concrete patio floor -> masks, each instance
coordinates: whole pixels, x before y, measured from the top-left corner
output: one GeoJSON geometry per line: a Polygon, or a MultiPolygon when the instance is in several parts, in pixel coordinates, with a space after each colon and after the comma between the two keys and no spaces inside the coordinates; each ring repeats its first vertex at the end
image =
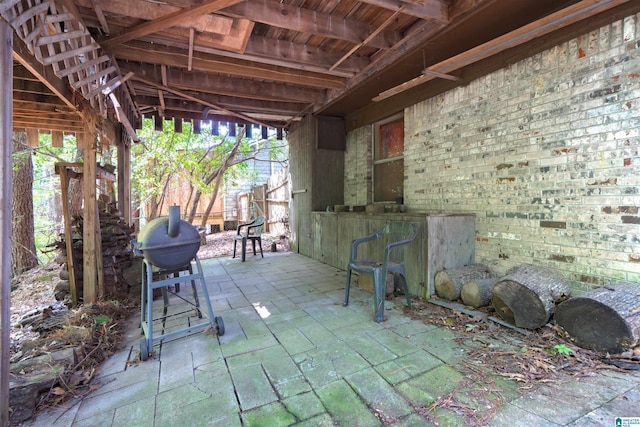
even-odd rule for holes
{"type": "MultiPolygon", "coordinates": [[[[294,253],[266,253],[264,259],[248,255],[246,263],[229,257],[202,260],[213,312],[224,319],[225,335],[218,337],[206,330],[158,342],[150,359],[139,362],[140,339],[139,318],[135,316],[128,325],[125,348],[102,364],[94,381],[96,389],[83,399],[67,402],[64,406],[45,410],[25,426],[168,426],[266,426],[380,426],[481,425],[498,426],[615,426],[617,417],[640,417],[640,372],[600,370],[594,375],[548,383],[528,392],[513,380],[488,374],[480,381],[468,382],[468,370],[462,370],[467,348],[450,329],[414,320],[403,313],[404,297],[385,302],[385,323],[373,323],[373,296],[352,285],[350,305],[343,308],[345,272],[294,253]],[[455,396],[457,405],[433,405],[444,396],[455,396]]],[[[178,311],[186,303],[172,295],[169,309],[178,311]]],[[[183,286],[182,298],[189,294],[188,286],[183,286]]],[[[154,309],[161,305],[161,299],[154,301],[154,309]]]]}

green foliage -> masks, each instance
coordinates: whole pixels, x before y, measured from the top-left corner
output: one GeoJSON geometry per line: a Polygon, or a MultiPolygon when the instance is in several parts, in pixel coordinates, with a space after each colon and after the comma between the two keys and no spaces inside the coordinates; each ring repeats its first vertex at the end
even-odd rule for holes
{"type": "Polygon", "coordinates": [[[573,350],[565,344],[558,344],[556,345],[545,349],[548,353],[553,354],[559,354],[568,355],[573,352],[573,350]]]}
{"type": "Polygon", "coordinates": [[[105,315],[98,315],[100,316],[95,316],[94,319],[96,325],[100,325],[105,324],[111,320],[109,316],[105,315]]]}
{"type": "MultiPolygon", "coordinates": [[[[173,121],[163,121],[163,132],[155,131],[153,120],[145,118],[142,130],[137,132],[142,142],[132,147],[132,199],[148,220],[159,213],[153,211],[153,206],[162,204],[169,180],[173,177],[178,177],[180,182],[188,182],[191,192],[211,193],[215,182],[211,179],[223,166],[226,159],[238,140],[228,135],[212,135],[210,126],[204,125],[200,134],[193,133],[192,124],[184,121],[181,134],[174,132],[173,121]],[[151,211],[146,213],[145,208],[151,211]]],[[[254,172],[244,160],[252,157],[255,153],[256,148],[248,138],[242,138],[237,153],[227,170],[223,171],[225,184],[255,180],[254,172]]],[[[286,160],[287,148],[285,143],[276,144],[267,141],[271,157],[286,160]]]]}

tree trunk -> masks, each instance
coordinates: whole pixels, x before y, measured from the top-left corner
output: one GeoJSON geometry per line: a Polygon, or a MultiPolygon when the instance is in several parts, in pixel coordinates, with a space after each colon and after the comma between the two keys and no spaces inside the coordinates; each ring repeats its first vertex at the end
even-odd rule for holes
{"type": "Polygon", "coordinates": [[[567,332],[579,346],[599,351],[614,353],[620,353],[636,345],[640,340],[640,283],[621,283],[609,287],[605,287],[585,292],[578,297],[572,298],[559,304],[556,310],[555,317],[557,324],[567,331],[567,332]]]}
{"type": "Polygon", "coordinates": [[[464,283],[472,280],[490,278],[494,276],[487,266],[483,264],[472,264],[460,268],[448,270],[442,270],[435,275],[435,290],[437,295],[444,299],[452,301],[460,298],[461,289],[464,283]]]}
{"type": "Polygon", "coordinates": [[[491,303],[491,290],[496,283],[501,279],[499,278],[489,278],[487,279],[477,279],[466,282],[462,287],[460,296],[464,304],[476,308],[486,306],[491,303]]]}
{"type": "Polygon", "coordinates": [[[37,266],[38,262],[35,243],[34,228],[33,201],[33,166],[31,152],[27,149],[25,132],[13,133],[13,152],[12,205],[12,236],[11,265],[12,275],[20,274],[37,266]]]}
{"type": "Polygon", "coordinates": [[[555,303],[565,299],[570,295],[569,282],[557,273],[545,268],[527,264],[523,264],[513,269],[492,288],[492,304],[500,317],[509,323],[521,328],[534,329],[544,326],[549,320],[554,311],[555,303]]]}

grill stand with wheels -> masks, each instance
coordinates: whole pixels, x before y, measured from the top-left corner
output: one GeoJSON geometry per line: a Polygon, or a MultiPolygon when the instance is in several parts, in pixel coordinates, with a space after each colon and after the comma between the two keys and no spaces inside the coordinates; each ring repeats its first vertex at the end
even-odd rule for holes
{"type": "MultiPolygon", "coordinates": [[[[192,263],[176,269],[166,270],[155,268],[147,259],[143,259],[141,300],[141,326],[143,337],[140,342],[140,356],[142,361],[146,361],[153,346],[154,342],[201,329],[211,326],[219,336],[224,335],[224,324],[221,316],[214,317],[200,261],[197,255],[194,259],[197,271],[194,273],[192,263]],[[153,329],[154,320],[160,320],[164,324],[167,318],[169,301],[168,290],[169,285],[175,285],[178,291],[180,283],[191,281],[194,303],[184,300],[195,307],[198,317],[202,318],[196,287],[196,280],[199,280],[208,312],[208,321],[170,332],[154,336],[153,329]],[[158,319],[153,319],[153,293],[154,289],[161,289],[164,303],[163,314],[158,319]],[[179,275],[186,272],[188,275],[179,275]],[[154,277],[159,279],[154,282],[154,277]]],[[[170,315],[175,316],[185,312],[170,315]]]]}

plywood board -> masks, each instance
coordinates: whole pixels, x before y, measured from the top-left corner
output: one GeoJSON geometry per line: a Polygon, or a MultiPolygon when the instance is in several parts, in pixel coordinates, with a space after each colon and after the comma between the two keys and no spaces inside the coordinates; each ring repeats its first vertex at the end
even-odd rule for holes
{"type": "Polygon", "coordinates": [[[428,254],[427,262],[428,278],[427,276],[428,296],[434,294],[434,280],[436,272],[447,269],[473,264],[475,257],[475,215],[431,215],[428,217],[427,232],[429,237],[427,250],[428,254]]]}

